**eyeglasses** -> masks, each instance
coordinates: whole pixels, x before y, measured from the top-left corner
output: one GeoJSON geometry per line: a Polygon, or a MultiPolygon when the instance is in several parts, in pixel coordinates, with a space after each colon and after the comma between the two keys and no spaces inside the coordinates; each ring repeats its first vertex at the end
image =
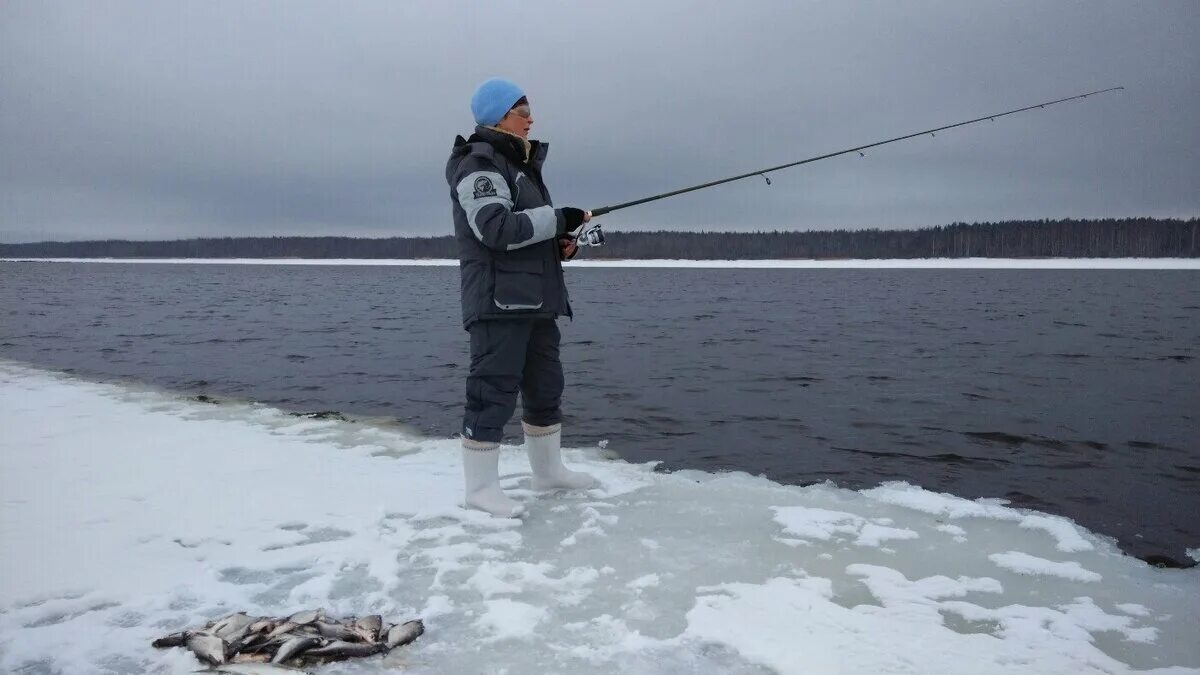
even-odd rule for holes
{"type": "Polygon", "coordinates": [[[531,110],[529,104],[524,104],[513,107],[509,112],[521,117],[525,118],[529,118],[531,115],[531,110]]]}

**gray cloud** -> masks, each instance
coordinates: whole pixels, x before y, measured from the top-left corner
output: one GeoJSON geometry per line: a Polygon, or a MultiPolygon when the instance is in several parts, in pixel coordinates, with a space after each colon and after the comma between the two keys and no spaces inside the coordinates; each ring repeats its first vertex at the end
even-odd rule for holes
{"type": "Polygon", "coordinates": [[[1195,216],[1200,205],[1200,13],[1192,0],[1132,4],[1124,2],[588,3],[521,2],[327,3],[5,3],[0,6],[0,241],[113,237],[149,238],[272,234],[396,235],[449,233],[448,189],[441,174],[452,138],[471,129],[467,101],[476,82],[498,73],[522,83],[534,104],[535,136],[553,141],[547,177],[558,204],[595,207],[1004,109],[1120,83],[1127,92],[1070,104],[774,174],[772,186],[749,180],[616,213],[605,222],[612,229],[731,229],[910,226],[1018,217],[1195,216]]]}

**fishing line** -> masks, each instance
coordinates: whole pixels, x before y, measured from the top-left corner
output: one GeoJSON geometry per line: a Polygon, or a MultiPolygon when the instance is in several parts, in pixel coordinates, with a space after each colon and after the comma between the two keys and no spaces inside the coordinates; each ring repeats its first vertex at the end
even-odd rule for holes
{"type": "MultiPolygon", "coordinates": [[[[761,176],[768,185],[772,185],[768,173],[855,152],[862,156],[864,150],[921,136],[928,135],[935,138],[936,132],[969,125],[985,121],[994,121],[1001,117],[1035,109],[1044,109],[1048,106],[1119,90],[1124,90],[1123,85],[1036,104],[925,130],[805,159],[675,190],[614,205],[597,208],[588,212],[591,217],[601,216],[614,211],[755,176],[761,176]]],[[[580,245],[595,246],[604,244],[604,236],[598,223],[590,226],[583,224],[571,235],[578,239],[588,238],[587,244],[580,240],[580,245]]]]}

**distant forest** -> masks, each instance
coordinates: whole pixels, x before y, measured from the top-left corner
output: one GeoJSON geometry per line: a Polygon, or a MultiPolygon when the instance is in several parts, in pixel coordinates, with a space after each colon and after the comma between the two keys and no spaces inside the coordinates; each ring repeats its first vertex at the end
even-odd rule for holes
{"type": "MultiPolygon", "coordinates": [[[[1036,220],[989,223],[961,223],[911,230],[849,230],[746,232],[608,231],[606,245],[585,252],[587,259],[847,259],[996,257],[1015,258],[1090,257],[1200,257],[1200,220],[1131,218],[1094,220],[1036,220]]],[[[375,238],[278,236],[268,237],[205,238],[168,241],[135,241],[117,240],[0,244],[0,257],[233,258],[385,258],[404,259],[457,258],[456,246],[452,236],[375,238]]]]}

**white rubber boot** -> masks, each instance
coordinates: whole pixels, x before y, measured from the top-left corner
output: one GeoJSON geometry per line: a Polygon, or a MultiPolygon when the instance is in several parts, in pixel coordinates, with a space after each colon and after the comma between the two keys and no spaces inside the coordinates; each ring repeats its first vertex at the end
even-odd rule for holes
{"type": "Polygon", "coordinates": [[[561,424],[544,427],[535,426],[522,422],[525,433],[525,445],[533,474],[532,486],[535,491],[542,491],[560,489],[584,489],[598,486],[598,482],[590,474],[569,470],[563,464],[561,458],[561,424]]]}
{"type": "Polygon", "coordinates": [[[465,501],[467,507],[484,511],[498,517],[509,518],[519,517],[524,514],[524,507],[506,496],[500,486],[498,476],[498,465],[499,455],[498,444],[463,439],[462,458],[464,471],[465,501]]]}

